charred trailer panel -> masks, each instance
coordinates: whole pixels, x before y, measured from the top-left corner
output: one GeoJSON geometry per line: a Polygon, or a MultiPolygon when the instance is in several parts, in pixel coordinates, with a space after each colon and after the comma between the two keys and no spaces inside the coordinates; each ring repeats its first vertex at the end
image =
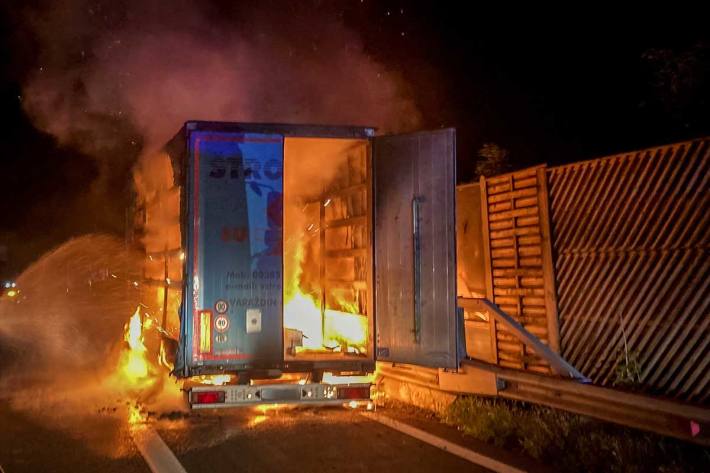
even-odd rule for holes
{"type": "MultiPolygon", "coordinates": [[[[172,178],[179,193],[180,278],[178,351],[173,372],[179,377],[226,373],[262,378],[290,372],[366,373],[374,371],[376,359],[451,368],[458,366],[456,301],[455,238],[455,135],[453,130],[375,138],[373,128],[206,122],[190,122],[163,148],[172,168],[172,178]],[[393,259],[397,238],[408,253],[397,261],[393,259]],[[414,185],[405,185],[415,169],[419,178],[414,185]],[[420,150],[417,156],[410,154],[413,146],[420,150]]],[[[161,295],[173,294],[172,303],[164,303],[166,314],[176,310],[175,283],[161,295]]]]}

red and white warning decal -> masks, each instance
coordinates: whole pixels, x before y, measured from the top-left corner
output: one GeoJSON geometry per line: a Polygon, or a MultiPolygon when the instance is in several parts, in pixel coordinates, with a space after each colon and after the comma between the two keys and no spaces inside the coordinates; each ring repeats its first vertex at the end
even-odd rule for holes
{"type": "Polygon", "coordinates": [[[229,306],[227,302],[227,301],[221,299],[216,301],[214,307],[215,307],[215,311],[220,314],[224,314],[227,313],[229,306]]]}
{"type": "Polygon", "coordinates": [[[214,322],[215,328],[218,332],[222,333],[227,331],[229,327],[229,320],[225,315],[221,315],[217,317],[216,317],[214,322]]]}

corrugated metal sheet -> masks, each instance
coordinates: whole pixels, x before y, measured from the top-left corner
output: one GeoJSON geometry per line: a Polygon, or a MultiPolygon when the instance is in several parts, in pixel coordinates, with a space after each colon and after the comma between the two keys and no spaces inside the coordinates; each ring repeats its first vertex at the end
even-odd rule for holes
{"type": "Polygon", "coordinates": [[[375,197],[375,255],[377,347],[377,359],[439,367],[457,367],[456,338],[455,168],[455,132],[451,129],[430,132],[374,138],[375,197]]]}
{"type": "Polygon", "coordinates": [[[710,173],[710,148],[708,138],[549,169],[547,170],[550,202],[562,355],[597,384],[614,385],[621,367],[637,364],[639,371],[638,382],[646,391],[706,404],[710,396],[710,312],[710,196],[708,184],[710,173]]]}
{"type": "MultiPolygon", "coordinates": [[[[486,254],[488,297],[529,331],[556,350],[558,350],[555,300],[547,211],[547,193],[544,167],[537,167],[494,177],[481,179],[484,243],[486,254]]],[[[549,366],[502,325],[492,321],[492,336],[497,364],[502,366],[549,373],[549,366]]]]}

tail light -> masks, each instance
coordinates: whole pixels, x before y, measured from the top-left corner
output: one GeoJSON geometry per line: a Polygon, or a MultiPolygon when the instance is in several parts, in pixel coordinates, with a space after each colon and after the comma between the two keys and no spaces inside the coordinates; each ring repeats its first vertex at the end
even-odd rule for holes
{"type": "Polygon", "coordinates": [[[225,391],[200,391],[198,392],[191,392],[191,404],[210,404],[225,403],[225,391]]]}
{"type": "Polygon", "coordinates": [[[363,386],[356,387],[338,386],[338,399],[370,399],[370,386],[361,387],[363,386]]]}

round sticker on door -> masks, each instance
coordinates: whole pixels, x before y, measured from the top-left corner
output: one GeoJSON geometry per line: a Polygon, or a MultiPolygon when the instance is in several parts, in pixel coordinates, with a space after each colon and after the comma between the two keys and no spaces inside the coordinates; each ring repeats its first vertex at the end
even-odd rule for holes
{"type": "Polygon", "coordinates": [[[214,322],[216,330],[221,333],[227,331],[229,327],[229,321],[226,316],[222,315],[216,317],[214,322]]]}
{"type": "Polygon", "coordinates": [[[228,310],[229,307],[227,301],[223,300],[217,300],[215,304],[215,309],[217,313],[221,314],[225,314],[228,310]]]}

